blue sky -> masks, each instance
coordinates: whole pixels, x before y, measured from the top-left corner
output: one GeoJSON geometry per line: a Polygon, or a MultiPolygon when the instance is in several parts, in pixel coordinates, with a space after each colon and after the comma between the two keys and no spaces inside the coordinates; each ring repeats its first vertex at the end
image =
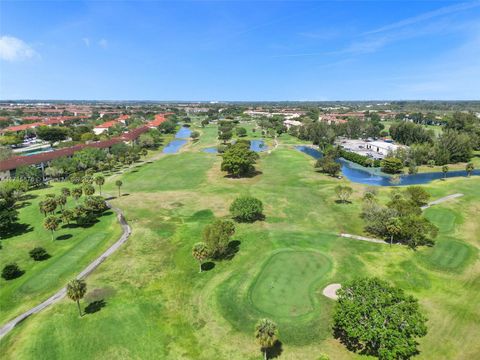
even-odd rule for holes
{"type": "Polygon", "coordinates": [[[0,99],[192,100],[312,100],[427,99],[480,99],[480,1],[461,2],[437,1],[313,1],[299,2],[275,1],[253,2],[216,1],[212,2],[190,1],[91,1],[1,1],[0,6],[0,99]]]}

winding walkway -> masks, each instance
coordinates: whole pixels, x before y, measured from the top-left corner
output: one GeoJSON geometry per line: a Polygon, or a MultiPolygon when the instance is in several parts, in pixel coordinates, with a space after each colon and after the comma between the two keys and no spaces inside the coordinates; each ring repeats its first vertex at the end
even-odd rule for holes
{"type": "MultiPolygon", "coordinates": [[[[87,266],[76,278],[78,279],[82,279],[86,277],[91,273],[105,260],[116,251],[117,251],[120,246],[127,241],[131,233],[131,228],[125,219],[123,212],[119,209],[112,206],[107,200],[107,206],[117,214],[117,219],[122,228],[122,236],[102,254],[87,266]]],[[[10,332],[18,324],[30,316],[41,311],[49,306],[54,304],[64,298],[66,294],[66,286],[59,290],[59,291],[43,302],[20,315],[0,327],[0,338],[1,338],[10,332]]]]}
{"type": "MultiPolygon", "coordinates": [[[[364,241],[374,243],[384,244],[388,244],[389,243],[383,240],[356,235],[345,233],[340,233],[340,236],[346,238],[350,238],[356,240],[364,241]]],[[[454,199],[464,196],[464,194],[460,193],[455,193],[457,194],[452,194],[438,199],[431,202],[426,205],[422,206],[421,209],[424,210],[432,206],[454,199]]]]}
{"type": "Polygon", "coordinates": [[[434,205],[436,205],[452,199],[458,198],[463,196],[465,195],[461,193],[457,193],[455,194],[449,195],[438,199],[431,202],[426,205],[421,207],[422,210],[424,210],[434,205]]]}

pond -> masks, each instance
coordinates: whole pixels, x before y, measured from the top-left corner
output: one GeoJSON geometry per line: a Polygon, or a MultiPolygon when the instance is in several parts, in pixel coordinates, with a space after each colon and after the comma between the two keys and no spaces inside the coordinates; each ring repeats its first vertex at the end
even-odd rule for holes
{"type": "MultiPolygon", "coordinates": [[[[382,172],[377,168],[367,168],[341,158],[337,161],[342,165],[342,174],[348,179],[353,182],[375,186],[390,186],[397,185],[401,186],[423,184],[436,180],[444,178],[443,172],[437,172],[400,175],[400,182],[397,184],[392,184],[391,180],[391,176],[382,172]]],[[[313,148],[306,146],[295,146],[296,149],[317,159],[322,156],[321,152],[313,148]]],[[[449,171],[447,174],[447,178],[467,176],[467,172],[464,170],[459,170],[457,171],[449,171]]],[[[480,175],[480,170],[474,170],[472,175],[480,175]]]]}
{"type": "Polygon", "coordinates": [[[181,147],[187,143],[187,140],[182,140],[190,137],[192,131],[187,127],[183,127],[179,129],[179,130],[175,135],[175,140],[173,140],[169,143],[167,145],[163,150],[163,153],[171,154],[176,153],[179,151],[181,147]]]}
{"type": "Polygon", "coordinates": [[[250,150],[257,152],[265,151],[268,150],[268,146],[266,145],[265,144],[263,140],[250,140],[250,150]]]}
{"type": "Polygon", "coordinates": [[[184,139],[189,138],[192,132],[193,131],[189,128],[187,127],[181,127],[177,133],[176,132],[175,138],[182,139],[184,139]]]}
{"type": "Polygon", "coordinates": [[[187,143],[187,140],[179,139],[177,139],[172,141],[163,149],[163,153],[170,154],[177,153],[180,149],[181,147],[187,143]]]}

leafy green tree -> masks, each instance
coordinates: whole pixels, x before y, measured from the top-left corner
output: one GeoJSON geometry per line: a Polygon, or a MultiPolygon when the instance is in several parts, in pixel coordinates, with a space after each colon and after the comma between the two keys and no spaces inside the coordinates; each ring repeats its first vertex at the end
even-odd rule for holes
{"type": "Polygon", "coordinates": [[[446,180],[448,171],[449,171],[449,167],[448,165],[444,165],[443,167],[442,165],[442,171],[444,175],[444,180],[446,180]]]}
{"type": "Polygon", "coordinates": [[[30,187],[36,187],[42,184],[43,183],[43,179],[42,172],[40,169],[35,166],[31,165],[32,166],[21,166],[16,169],[15,176],[17,178],[26,181],[30,187]]]}
{"type": "Polygon", "coordinates": [[[29,252],[30,257],[36,261],[42,261],[48,259],[50,256],[46,250],[44,248],[40,247],[36,247],[29,252]]]}
{"type": "Polygon", "coordinates": [[[120,180],[116,180],[115,183],[116,187],[117,185],[118,191],[118,197],[121,197],[121,188],[123,184],[124,183],[120,180]]]}
{"type": "Polygon", "coordinates": [[[315,165],[316,168],[320,168],[320,171],[329,175],[333,177],[337,177],[339,174],[341,170],[341,165],[335,161],[332,157],[326,156],[323,157],[318,159],[315,165]]]}
{"type": "Polygon", "coordinates": [[[236,221],[241,222],[253,222],[263,218],[263,205],[261,201],[253,197],[247,196],[242,196],[234,200],[230,207],[230,212],[232,216],[236,221]]]}
{"type": "Polygon", "coordinates": [[[0,276],[6,280],[12,280],[19,277],[23,275],[24,271],[22,271],[16,263],[10,263],[5,266],[2,271],[2,275],[0,276]]]}
{"type": "Polygon", "coordinates": [[[226,220],[217,219],[212,223],[205,227],[203,233],[203,237],[204,241],[208,248],[210,254],[215,257],[219,258],[226,255],[229,243],[231,238],[235,232],[235,226],[233,222],[226,220]]]}
{"type": "Polygon", "coordinates": [[[377,357],[381,359],[408,359],[417,353],[417,339],[427,334],[426,317],[421,313],[417,300],[411,296],[406,295],[400,288],[393,287],[378,278],[365,278],[347,282],[337,291],[338,301],[334,315],[334,336],[339,339],[349,350],[377,357]]]}
{"type": "Polygon", "coordinates": [[[58,228],[60,224],[60,220],[55,216],[51,215],[44,219],[44,228],[49,231],[51,231],[52,239],[53,241],[54,239],[54,233],[58,228]]]}
{"type": "Polygon", "coordinates": [[[102,184],[103,186],[105,182],[105,178],[103,176],[99,175],[97,176],[96,176],[94,180],[97,186],[98,184],[99,188],[99,193],[101,196],[101,190],[102,184]]]}
{"type": "Polygon", "coordinates": [[[36,131],[37,137],[43,140],[49,142],[53,147],[53,143],[58,141],[65,140],[68,134],[68,132],[66,128],[55,126],[47,127],[49,126],[41,126],[36,129],[36,131]]]}
{"type": "Polygon", "coordinates": [[[84,204],[88,211],[99,214],[103,212],[108,208],[104,199],[100,196],[87,196],[84,201],[84,204]]]}
{"type": "Polygon", "coordinates": [[[224,144],[229,140],[232,138],[233,134],[234,133],[230,130],[225,130],[227,131],[221,131],[218,136],[219,140],[222,140],[224,144]]]}
{"type": "Polygon", "coordinates": [[[74,279],[69,282],[66,287],[67,295],[71,300],[76,302],[77,304],[78,309],[80,317],[82,316],[82,313],[80,305],[80,301],[84,296],[86,294],[87,288],[85,281],[77,279],[74,279]]]}
{"type": "Polygon", "coordinates": [[[410,186],[405,189],[405,193],[408,198],[417,206],[419,207],[423,206],[427,204],[430,198],[430,195],[423,187],[419,186],[410,186]]]}
{"type": "Polygon", "coordinates": [[[207,119],[205,119],[201,121],[201,125],[203,129],[206,125],[210,124],[209,123],[209,120],[207,119]]]}
{"type": "Polygon", "coordinates": [[[387,235],[391,236],[390,237],[390,247],[393,243],[394,237],[400,234],[402,230],[400,220],[397,218],[390,218],[386,226],[387,235]]]}
{"type": "Polygon", "coordinates": [[[164,122],[158,127],[161,132],[166,134],[170,134],[175,132],[176,128],[176,124],[172,120],[168,120],[164,122]]]}
{"type": "Polygon", "coordinates": [[[339,185],[335,187],[335,192],[340,201],[340,202],[344,203],[348,202],[348,200],[352,194],[353,193],[353,189],[351,187],[344,185],[339,185]]]}
{"type": "Polygon", "coordinates": [[[250,150],[249,147],[241,143],[237,142],[236,144],[231,146],[223,153],[222,157],[221,170],[226,172],[230,175],[236,177],[242,177],[255,172],[254,164],[258,158],[258,154],[250,150]]]}
{"type": "Polygon", "coordinates": [[[403,167],[403,164],[401,160],[397,158],[393,157],[387,157],[383,159],[381,163],[382,169],[385,173],[391,174],[395,174],[401,171],[403,167]]]}
{"type": "Polygon", "coordinates": [[[190,135],[190,136],[194,141],[198,140],[199,136],[200,138],[200,133],[197,131],[192,131],[190,135]]]}
{"type": "Polygon", "coordinates": [[[264,319],[259,320],[255,327],[255,337],[260,346],[264,354],[264,359],[267,360],[267,354],[268,349],[273,347],[278,338],[278,328],[276,324],[272,321],[268,319],[264,318],[264,319]]]}
{"type": "Polygon", "coordinates": [[[466,166],[466,170],[468,177],[470,177],[475,168],[473,163],[469,162],[466,166]]]}
{"type": "Polygon", "coordinates": [[[192,255],[199,263],[199,271],[201,274],[202,270],[202,264],[205,260],[209,258],[210,255],[209,250],[206,244],[202,242],[201,242],[194,244],[194,245],[192,249],[192,255]]]}
{"type": "Polygon", "coordinates": [[[238,127],[237,129],[236,127],[236,133],[238,137],[245,137],[247,135],[247,131],[246,129],[242,127],[238,127]]]}

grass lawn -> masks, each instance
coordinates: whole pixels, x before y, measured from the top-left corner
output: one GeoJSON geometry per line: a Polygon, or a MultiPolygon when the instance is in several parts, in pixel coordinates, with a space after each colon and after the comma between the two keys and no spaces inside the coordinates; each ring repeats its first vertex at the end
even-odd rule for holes
{"type": "MultiPolygon", "coordinates": [[[[480,178],[461,178],[434,182],[424,187],[436,198],[458,192],[465,193],[463,197],[427,210],[426,214],[440,229],[437,246],[412,251],[402,247],[356,241],[338,237],[340,231],[363,234],[360,199],[366,186],[348,183],[355,189],[351,204],[336,204],[334,186],[349,181],[329,178],[313,171],[313,159],[285,144],[270,153],[262,153],[257,168],[262,174],[246,179],[228,179],[219,170],[221,157],[196,150],[216,144],[216,129],[212,126],[203,127],[201,139],[178,154],[165,156],[121,175],[126,195],[112,201],[123,210],[134,231],[128,242],[88,278],[88,293],[81,306],[95,309],[82,318],[78,318],[76,306],[67,299],[26,321],[0,341],[0,351],[6,359],[106,359],[261,359],[262,355],[252,333],[258,318],[268,317],[278,323],[282,344],[279,359],[317,359],[320,352],[328,353],[332,359],[365,358],[348,351],[331,336],[331,317],[335,302],[322,296],[322,288],[331,283],[341,283],[359,276],[380,276],[418,298],[429,319],[427,336],[420,340],[418,359],[473,359],[480,351],[477,335],[479,331],[480,269],[478,258],[480,223],[480,178]],[[198,265],[191,255],[192,245],[201,240],[202,229],[216,217],[227,217],[230,201],[242,194],[249,194],[264,201],[266,220],[250,224],[237,224],[234,237],[236,252],[232,259],[209,264],[208,270],[198,274],[198,265]],[[90,303],[102,305],[95,308],[90,303]]],[[[388,197],[389,188],[379,188],[381,199],[388,197]]],[[[107,183],[104,191],[115,192],[114,185],[107,183]]]]}
{"type": "MultiPolygon", "coordinates": [[[[43,216],[39,210],[38,203],[44,199],[47,193],[59,194],[61,187],[70,186],[67,184],[56,183],[45,189],[33,191],[27,194],[29,199],[20,204],[19,217],[19,223],[25,226],[19,226],[17,233],[1,241],[3,247],[0,251],[0,269],[10,262],[16,262],[25,273],[19,278],[7,281],[2,278],[0,282],[1,289],[0,296],[0,321],[3,323],[44,300],[61,287],[92,260],[116,240],[121,232],[120,228],[117,224],[114,213],[110,211],[105,212],[96,224],[88,227],[62,226],[55,233],[53,242],[51,237],[51,233],[43,228],[43,216]],[[38,246],[45,248],[51,257],[43,261],[35,261],[29,257],[29,251],[38,246]]],[[[66,207],[75,207],[74,201],[70,197],[66,207]]]]}

